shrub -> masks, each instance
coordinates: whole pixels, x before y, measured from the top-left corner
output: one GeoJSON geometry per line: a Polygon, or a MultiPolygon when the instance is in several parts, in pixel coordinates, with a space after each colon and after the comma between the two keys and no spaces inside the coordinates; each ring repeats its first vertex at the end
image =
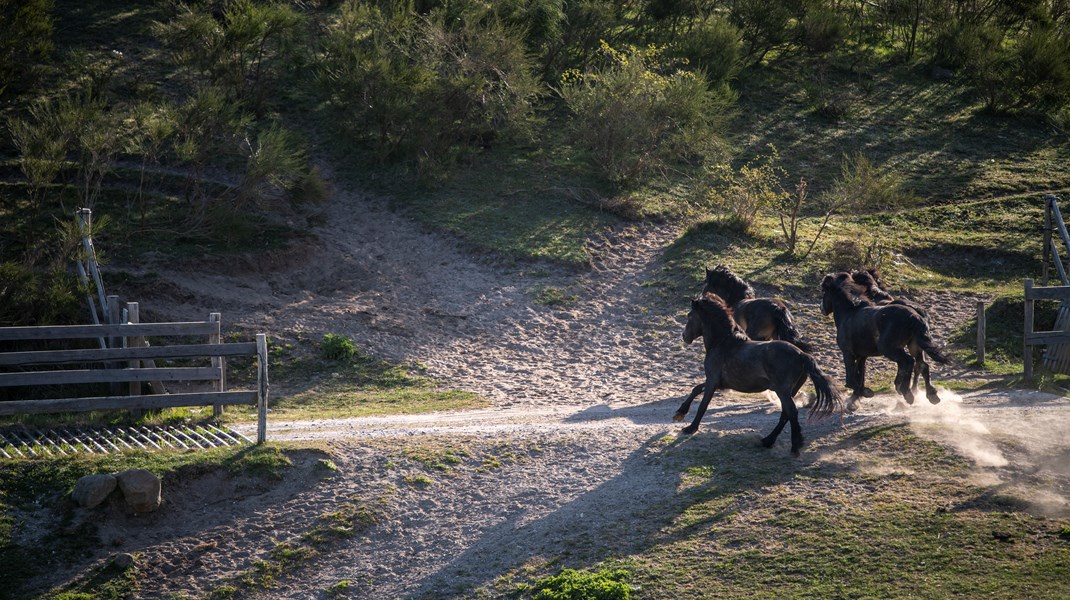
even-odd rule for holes
{"type": "Polygon", "coordinates": [[[630,596],[630,588],[626,582],[630,575],[627,571],[603,569],[595,573],[564,568],[559,574],[539,581],[531,586],[535,600],[628,600],[630,596]]]}
{"type": "Polygon", "coordinates": [[[317,71],[318,86],[341,119],[342,126],[350,136],[374,149],[381,161],[399,159],[417,162],[428,172],[451,164],[470,151],[477,151],[500,140],[524,135],[530,126],[534,100],[543,91],[533,75],[533,66],[525,49],[522,31],[507,26],[487,10],[464,13],[459,22],[450,22],[439,12],[427,17],[384,14],[379,8],[348,1],[325,38],[317,71]]]}
{"type": "Polygon", "coordinates": [[[246,153],[246,163],[245,172],[238,186],[238,207],[261,203],[268,194],[287,190],[296,185],[307,171],[307,154],[304,146],[292,132],[273,124],[267,129],[258,134],[255,141],[245,140],[243,147],[246,153]]]}
{"type": "Polygon", "coordinates": [[[586,72],[568,71],[563,77],[559,93],[573,115],[571,132],[574,143],[588,152],[590,162],[606,180],[618,185],[633,184],[674,162],[716,154],[723,146],[722,127],[734,96],[725,84],[710,90],[704,74],[670,68],[661,62],[662,50],[652,46],[646,49],[630,48],[619,52],[604,43],[603,50],[605,61],[601,66],[586,72]]]}
{"type": "Polygon", "coordinates": [[[842,42],[847,32],[847,25],[844,19],[839,13],[832,9],[821,5],[817,6],[806,11],[799,26],[801,41],[809,49],[816,52],[827,52],[833,49],[842,42]]]}
{"type": "Polygon", "coordinates": [[[1070,101],[1070,36],[1060,35],[1050,28],[1036,28],[1018,42],[1015,50],[1017,82],[1017,95],[1020,103],[1042,109],[1049,109],[1064,106],[1070,101]]]}
{"type": "Polygon", "coordinates": [[[204,79],[207,84],[225,89],[231,98],[243,99],[259,109],[265,100],[271,83],[279,76],[290,56],[293,43],[299,33],[304,19],[287,4],[274,2],[258,3],[248,0],[235,0],[226,3],[220,19],[205,10],[180,4],[179,14],[168,23],[156,23],[154,30],[169,48],[176,63],[189,69],[204,79]]]}
{"type": "Polygon", "coordinates": [[[707,178],[703,184],[703,189],[701,194],[710,207],[725,211],[746,233],[751,231],[760,213],[776,209],[789,204],[791,196],[782,186],[782,182],[788,175],[779,163],[779,154],[775,147],[770,146],[770,154],[763,160],[758,157],[753,158],[737,170],[733,170],[729,164],[720,164],[706,168],[707,178]]]}
{"type": "Polygon", "coordinates": [[[904,207],[915,202],[916,198],[904,190],[901,177],[889,170],[878,168],[861,152],[850,155],[844,155],[841,162],[841,174],[826,193],[826,201],[835,206],[838,211],[886,211],[904,207]]]}
{"type": "Polygon", "coordinates": [[[342,335],[329,333],[324,335],[321,345],[321,354],[326,358],[334,360],[347,360],[353,357],[356,353],[356,348],[352,340],[342,335]]]}
{"type": "Polygon", "coordinates": [[[703,23],[691,31],[682,36],[675,49],[676,56],[687,60],[692,69],[702,71],[710,85],[715,87],[727,82],[736,74],[740,67],[742,44],[739,30],[725,19],[715,18],[703,23]]]}
{"type": "Polygon", "coordinates": [[[32,66],[48,57],[53,49],[52,38],[53,29],[51,13],[53,8],[53,0],[0,0],[0,97],[11,83],[24,84],[31,72],[32,66]]]}

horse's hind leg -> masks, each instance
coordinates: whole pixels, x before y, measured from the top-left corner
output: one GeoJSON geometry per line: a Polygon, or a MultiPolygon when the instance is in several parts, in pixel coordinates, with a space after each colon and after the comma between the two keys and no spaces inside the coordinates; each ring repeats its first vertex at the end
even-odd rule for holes
{"type": "Polygon", "coordinates": [[[798,410],[793,401],[789,393],[790,390],[778,390],[777,394],[781,402],[782,411],[777,425],[769,435],[762,439],[761,444],[767,448],[771,448],[786,424],[790,422],[791,426],[791,451],[793,455],[798,456],[804,440],[801,432],[801,428],[798,421],[798,410]]]}
{"type": "Polygon", "coordinates": [[[915,390],[917,374],[920,373],[924,381],[926,389],[926,396],[931,404],[938,404],[941,400],[936,389],[931,383],[930,376],[930,369],[929,364],[925,361],[923,352],[919,350],[915,357],[915,390]]]}
{"type": "Polygon", "coordinates": [[[705,383],[699,384],[694,387],[689,395],[680,406],[673,417],[673,421],[682,421],[689,410],[691,404],[696,397],[704,391],[705,383]]]}
{"type": "Polygon", "coordinates": [[[882,354],[895,362],[898,366],[894,382],[895,388],[904,398],[907,404],[913,404],[914,399],[914,395],[911,389],[910,382],[915,361],[903,348],[883,348],[882,354]]]}

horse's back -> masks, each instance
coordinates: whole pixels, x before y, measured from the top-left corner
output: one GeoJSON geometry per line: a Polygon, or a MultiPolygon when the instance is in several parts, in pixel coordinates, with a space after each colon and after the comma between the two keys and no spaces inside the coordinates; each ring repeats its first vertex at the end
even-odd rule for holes
{"type": "Polygon", "coordinates": [[[783,382],[795,380],[803,372],[808,361],[806,354],[790,343],[778,340],[771,341],[749,341],[739,346],[725,361],[722,370],[720,387],[746,393],[755,393],[775,388],[783,382]]]}

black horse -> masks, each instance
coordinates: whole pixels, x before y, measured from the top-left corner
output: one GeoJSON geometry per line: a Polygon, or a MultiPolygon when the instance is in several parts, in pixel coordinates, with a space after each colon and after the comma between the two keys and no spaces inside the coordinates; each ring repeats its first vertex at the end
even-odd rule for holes
{"type": "Polygon", "coordinates": [[[911,388],[910,376],[916,364],[921,363],[920,372],[925,381],[927,399],[934,404],[940,401],[936,389],[931,385],[929,367],[924,358],[925,353],[941,364],[948,364],[948,360],[935,346],[929,334],[926,322],[913,308],[900,304],[877,305],[865,295],[865,289],[854,281],[850,272],[827,274],[822,281],[822,312],[826,315],[833,314],[837,330],[837,342],[843,354],[846,374],[846,386],[852,390],[847,409],[853,410],[860,396],[870,397],[874,394],[865,385],[865,359],[871,356],[884,356],[896,362],[898,368],[894,383],[896,389],[910,405],[915,396],[911,388]]]}
{"type": "Polygon", "coordinates": [[[868,298],[876,305],[898,304],[909,307],[919,314],[928,326],[929,318],[927,310],[917,304],[901,298],[896,298],[884,291],[885,285],[881,279],[879,270],[872,269],[858,270],[851,272],[852,281],[863,288],[863,295],[868,298]]]}
{"type": "MultiPolygon", "coordinates": [[[[899,304],[912,309],[924,320],[926,325],[930,325],[929,316],[927,310],[913,302],[900,298],[896,298],[884,291],[886,287],[877,269],[872,268],[850,272],[852,281],[863,289],[861,294],[877,305],[899,304]]],[[[914,364],[911,386],[912,391],[916,393],[923,363],[918,361],[914,364]]],[[[866,387],[864,395],[871,397],[874,393],[866,387]]]]}
{"type": "MultiPolygon", "coordinates": [[[[761,440],[766,448],[772,447],[787,422],[791,423],[791,452],[797,456],[803,443],[803,438],[798,420],[798,410],[793,399],[808,376],[816,388],[816,397],[809,406],[809,417],[825,417],[842,406],[841,395],[829,378],[818,368],[812,357],[790,343],[783,341],[751,341],[734,321],[731,310],[719,296],[707,293],[700,299],[694,300],[683,333],[684,342],[689,344],[701,335],[706,351],[704,363],[705,376],[704,395],[691,424],[682,430],[689,434],[696,432],[715,390],[726,389],[749,393],[773,390],[781,401],[781,418],[771,433],[761,440]]],[[[673,417],[674,421],[682,421],[688,412],[694,396],[690,396],[679,408],[673,417]]]]}
{"type": "Polygon", "coordinates": [[[727,266],[722,264],[711,270],[707,268],[705,282],[702,292],[715,294],[721,297],[732,310],[733,317],[749,338],[756,341],[781,340],[791,343],[807,353],[812,351],[811,345],[803,339],[793,323],[791,315],[784,303],[778,299],[756,298],[752,287],[732,272],[727,266]]]}

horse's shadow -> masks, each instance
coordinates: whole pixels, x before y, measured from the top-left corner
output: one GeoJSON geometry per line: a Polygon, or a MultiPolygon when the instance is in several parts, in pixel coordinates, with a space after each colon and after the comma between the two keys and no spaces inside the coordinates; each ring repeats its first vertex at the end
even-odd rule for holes
{"type": "MultiPolygon", "coordinates": [[[[526,519],[534,508],[515,507],[502,521],[482,532],[479,538],[445,566],[423,579],[404,595],[415,598],[439,598],[487,585],[524,567],[540,568],[561,558],[569,568],[583,569],[614,556],[627,556],[692,535],[694,531],[721,518],[716,510],[703,517],[686,519],[686,525],[675,523],[681,515],[697,504],[755,491],[787,481],[811,463],[809,458],[793,458],[785,451],[770,451],[747,439],[747,434],[719,435],[711,430],[694,435],[671,438],[660,433],[649,438],[620,462],[613,475],[590,489],[532,519],[526,519]]],[[[575,457],[576,471],[572,471],[570,463],[559,465],[558,478],[571,479],[589,466],[590,455],[575,457]]],[[[518,477],[515,493],[519,498],[547,492],[530,486],[553,484],[544,480],[534,482],[518,477]]]]}
{"type": "MultiPolygon", "coordinates": [[[[664,424],[668,426],[675,426],[672,417],[683,396],[671,396],[641,404],[614,407],[607,404],[592,405],[563,419],[567,423],[581,423],[624,418],[638,425],[651,425],[664,424]]],[[[722,403],[709,407],[707,414],[716,419],[719,415],[739,414],[739,403],[722,403]]],[[[754,408],[747,410],[747,414],[756,414],[772,408],[773,404],[756,401],[754,408]]],[[[723,398],[718,394],[714,399],[723,398]]]]}

